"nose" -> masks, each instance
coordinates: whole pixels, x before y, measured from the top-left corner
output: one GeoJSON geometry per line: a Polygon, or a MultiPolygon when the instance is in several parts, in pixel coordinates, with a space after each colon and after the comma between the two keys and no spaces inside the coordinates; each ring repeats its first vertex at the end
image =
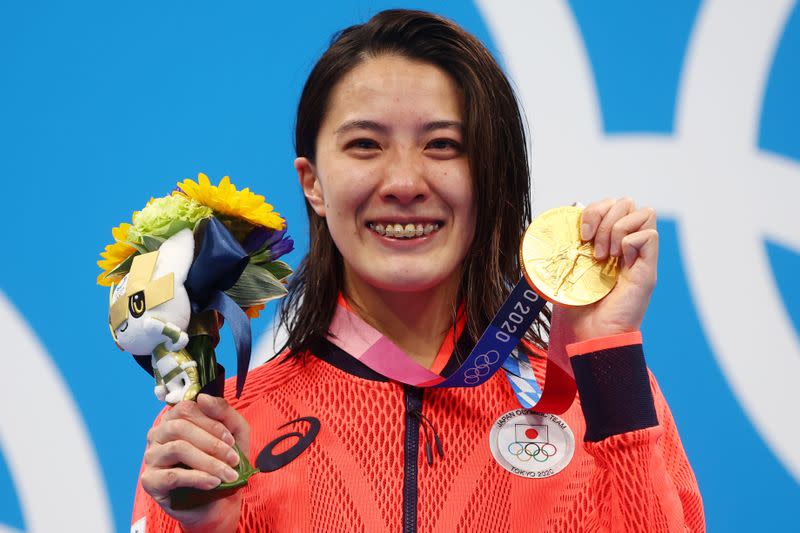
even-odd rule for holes
{"type": "Polygon", "coordinates": [[[406,205],[423,201],[430,195],[430,189],[425,174],[424,165],[419,156],[413,153],[413,149],[406,151],[399,151],[388,161],[383,178],[378,190],[380,197],[389,202],[406,205]]]}

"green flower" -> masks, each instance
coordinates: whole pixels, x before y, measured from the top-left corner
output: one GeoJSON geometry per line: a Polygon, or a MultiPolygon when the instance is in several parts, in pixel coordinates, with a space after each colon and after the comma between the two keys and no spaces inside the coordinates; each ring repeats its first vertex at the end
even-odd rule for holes
{"type": "Polygon", "coordinates": [[[165,240],[185,228],[193,229],[199,220],[212,216],[213,210],[183,195],[171,195],[165,197],[152,199],[142,211],[134,213],[132,225],[128,233],[128,240],[134,243],[143,244],[149,236],[159,241],[165,240]]]}

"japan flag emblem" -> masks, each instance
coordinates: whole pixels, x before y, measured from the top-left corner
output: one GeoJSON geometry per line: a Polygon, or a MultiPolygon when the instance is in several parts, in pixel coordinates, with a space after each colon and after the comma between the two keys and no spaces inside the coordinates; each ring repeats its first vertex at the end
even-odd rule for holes
{"type": "Polygon", "coordinates": [[[495,423],[490,433],[489,443],[492,454],[498,464],[513,474],[529,478],[543,478],[553,476],[565,468],[572,459],[575,449],[574,435],[565,422],[555,415],[542,413],[527,409],[520,409],[503,414],[495,423]]]}
{"type": "Polygon", "coordinates": [[[544,443],[548,442],[547,435],[548,426],[541,425],[515,424],[515,430],[516,442],[523,443],[544,443]]]}

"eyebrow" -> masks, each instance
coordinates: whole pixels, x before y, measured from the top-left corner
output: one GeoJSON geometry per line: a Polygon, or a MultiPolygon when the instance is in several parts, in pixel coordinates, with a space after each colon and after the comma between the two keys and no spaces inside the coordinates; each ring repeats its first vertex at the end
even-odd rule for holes
{"type": "MultiPolygon", "coordinates": [[[[369,130],[384,134],[389,133],[389,127],[376,121],[359,119],[346,122],[341,125],[335,130],[334,134],[339,135],[352,130],[361,129],[369,130]]],[[[463,132],[464,126],[460,121],[444,120],[439,120],[426,123],[422,126],[422,131],[426,133],[440,129],[456,129],[463,132]]]]}
{"type": "Polygon", "coordinates": [[[344,123],[338,127],[334,133],[338,135],[357,129],[364,129],[378,132],[379,133],[388,133],[388,127],[375,121],[369,120],[353,120],[344,123]]]}
{"type": "Polygon", "coordinates": [[[422,130],[425,132],[429,132],[440,129],[456,129],[463,133],[464,126],[460,121],[445,120],[435,121],[427,123],[423,126],[422,130]]]}

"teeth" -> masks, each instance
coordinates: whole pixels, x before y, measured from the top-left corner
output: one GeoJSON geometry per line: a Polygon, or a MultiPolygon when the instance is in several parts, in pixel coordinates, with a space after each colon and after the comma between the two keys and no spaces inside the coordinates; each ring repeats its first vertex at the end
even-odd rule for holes
{"type": "Polygon", "coordinates": [[[396,238],[412,238],[430,234],[438,230],[440,226],[438,223],[418,224],[409,223],[404,225],[399,223],[391,224],[369,223],[368,227],[380,235],[396,238]]]}

